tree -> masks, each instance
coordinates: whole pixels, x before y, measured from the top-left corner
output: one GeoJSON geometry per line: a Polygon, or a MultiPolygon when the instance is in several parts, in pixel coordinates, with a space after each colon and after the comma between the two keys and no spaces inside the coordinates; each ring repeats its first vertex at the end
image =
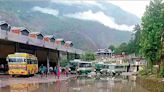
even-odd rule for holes
{"type": "Polygon", "coordinates": [[[158,62],[156,61],[159,61],[159,52],[161,44],[160,40],[161,38],[161,34],[164,28],[164,18],[163,14],[164,10],[164,3],[162,3],[162,0],[154,0],[152,1],[151,1],[149,5],[146,9],[146,13],[145,11],[143,18],[142,16],[142,21],[141,26],[142,26],[140,34],[140,48],[141,46],[140,50],[141,54],[146,58],[149,64],[150,68],[152,68],[152,65],[158,62]]]}
{"type": "Polygon", "coordinates": [[[115,51],[116,54],[121,54],[123,52],[127,53],[127,43],[122,43],[119,45],[120,46],[116,48],[115,51]]]}
{"type": "Polygon", "coordinates": [[[60,66],[62,67],[66,67],[68,65],[68,61],[66,56],[63,56],[60,61],[60,66]]]}
{"type": "Polygon", "coordinates": [[[137,24],[137,26],[136,24],[133,30],[134,33],[135,31],[133,43],[134,44],[133,49],[134,49],[134,53],[138,55],[139,54],[140,44],[139,46],[140,42],[140,39],[141,29],[140,25],[137,24]]]}
{"type": "Polygon", "coordinates": [[[115,46],[113,45],[111,45],[107,48],[113,51],[115,50],[115,46]]]}
{"type": "Polygon", "coordinates": [[[120,44],[117,48],[113,47],[113,45],[109,46],[109,48],[113,49],[114,48],[115,49],[115,53],[118,54],[122,54],[120,53],[125,52],[127,54],[134,54],[132,53],[138,54],[139,52],[139,48],[140,48],[139,44],[140,38],[140,29],[141,31],[140,25],[137,24],[137,26],[136,24],[133,30],[134,34],[133,35],[133,39],[131,39],[128,43],[124,43],[120,44]]]}
{"type": "Polygon", "coordinates": [[[90,52],[86,52],[86,53],[82,55],[82,60],[88,61],[92,61],[96,59],[96,57],[94,53],[90,52]]]}

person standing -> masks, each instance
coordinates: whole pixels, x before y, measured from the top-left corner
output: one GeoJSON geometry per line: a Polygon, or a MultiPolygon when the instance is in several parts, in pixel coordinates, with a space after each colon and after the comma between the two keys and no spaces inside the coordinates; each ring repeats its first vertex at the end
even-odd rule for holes
{"type": "Polygon", "coordinates": [[[39,71],[41,75],[42,78],[44,74],[44,68],[43,64],[39,67],[39,71]]]}
{"type": "Polygon", "coordinates": [[[57,67],[55,65],[54,69],[54,73],[56,77],[57,75],[57,67]]]}
{"type": "Polygon", "coordinates": [[[50,67],[49,70],[52,75],[53,73],[53,67],[50,67]]]}
{"type": "Polygon", "coordinates": [[[130,72],[130,63],[127,67],[127,72],[130,72]]]}
{"type": "Polygon", "coordinates": [[[4,64],[1,64],[0,67],[1,72],[4,72],[4,64]]]}
{"type": "Polygon", "coordinates": [[[44,74],[47,78],[48,71],[48,68],[46,66],[42,66],[44,67],[44,74]]]}
{"type": "Polygon", "coordinates": [[[66,77],[68,77],[69,69],[67,66],[65,70],[66,77]]]}

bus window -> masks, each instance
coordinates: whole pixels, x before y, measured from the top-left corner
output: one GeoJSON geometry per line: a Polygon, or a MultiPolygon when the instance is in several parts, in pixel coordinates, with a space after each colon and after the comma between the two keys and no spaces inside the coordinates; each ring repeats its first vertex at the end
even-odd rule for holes
{"type": "Polygon", "coordinates": [[[31,59],[27,59],[27,64],[31,64],[31,59]]]}
{"type": "Polygon", "coordinates": [[[123,66],[115,66],[115,68],[123,68],[123,66]]]}
{"type": "Polygon", "coordinates": [[[16,58],[11,58],[10,57],[9,62],[16,62],[16,58]]]}
{"type": "Polygon", "coordinates": [[[36,64],[36,60],[31,60],[31,64],[36,64]]]}
{"type": "Polygon", "coordinates": [[[12,62],[25,62],[23,58],[9,58],[9,62],[11,63],[12,62]]]}
{"type": "Polygon", "coordinates": [[[91,64],[89,63],[81,63],[80,62],[79,67],[91,67],[91,64]]]}
{"type": "Polygon", "coordinates": [[[34,60],[36,65],[37,63],[38,65],[38,61],[36,60],[34,60]]]}
{"type": "Polygon", "coordinates": [[[24,62],[24,59],[22,58],[18,58],[17,57],[16,62],[24,62]]]}

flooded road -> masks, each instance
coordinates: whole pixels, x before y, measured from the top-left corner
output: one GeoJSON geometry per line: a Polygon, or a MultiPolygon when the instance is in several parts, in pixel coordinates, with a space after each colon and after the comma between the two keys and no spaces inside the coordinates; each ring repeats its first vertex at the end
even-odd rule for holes
{"type": "Polygon", "coordinates": [[[81,77],[77,77],[64,81],[58,81],[50,83],[32,84],[17,84],[8,86],[1,88],[0,87],[0,92],[150,92],[148,91],[140,86],[141,85],[136,84],[136,82],[128,80],[127,78],[115,77],[99,77],[95,78],[81,77]]]}

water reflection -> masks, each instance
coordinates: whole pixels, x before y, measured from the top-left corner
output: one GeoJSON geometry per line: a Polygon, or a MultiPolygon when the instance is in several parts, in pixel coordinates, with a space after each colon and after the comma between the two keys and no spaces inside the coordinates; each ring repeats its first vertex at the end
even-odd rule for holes
{"type": "Polygon", "coordinates": [[[24,84],[12,85],[1,89],[2,91],[0,92],[149,92],[143,88],[139,85],[137,85],[135,81],[131,81],[131,78],[134,79],[132,78],[136,79],[135,78],[134,76],[131,77],[100,77],[95,78],[81,77],[76,77],[69,80],[63,81],[56,81],[55,83],[51,83],[33,84],[24,84]],[[6,90],[9,88],[11,90],[6,90]]]}
{"type": "Polygon", "coordinates": [[[16,85],[11,85],[9,86],[10,92],[32,92],[39,88],[39,84],[14,84],[16,85]]]}

